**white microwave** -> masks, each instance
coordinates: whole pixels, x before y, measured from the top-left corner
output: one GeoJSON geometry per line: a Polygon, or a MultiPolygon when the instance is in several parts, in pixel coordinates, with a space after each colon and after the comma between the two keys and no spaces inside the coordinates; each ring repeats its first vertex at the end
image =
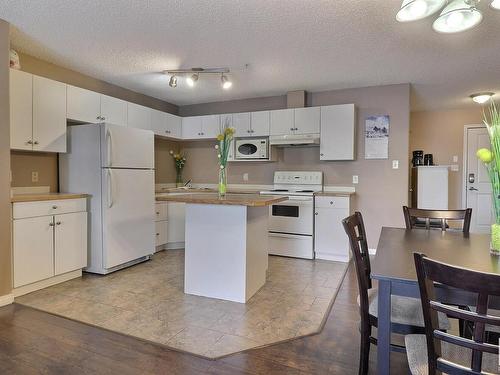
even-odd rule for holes
{"type": "Polygon", "coordinates": [[[235,138],[235,160],[250,159],[269,159],[269,140],[266,136],[261,138],[235,138]]]}

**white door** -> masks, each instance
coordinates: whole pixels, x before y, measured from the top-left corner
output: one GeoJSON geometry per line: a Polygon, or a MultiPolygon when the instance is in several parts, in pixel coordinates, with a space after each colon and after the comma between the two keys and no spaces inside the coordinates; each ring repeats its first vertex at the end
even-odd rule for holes
{"type": "Polygon", "coordinates": [[[101,112],[102,121],[105,122],[117,125],[127,126],[127,102],[116,98],[105,95],[101,95],[100,114],[101,112]]]}
{"type": "Polygon", "coordinates": [[[13,272],[15,288],[45,279],[54,276],[54,249],[53,244],[54,228],[54,220],[53,216],[45,216],[39,217],[13,220],[13,263],[14,267],[13,272]]]}
{"type": "Polygon", "coordinates": [[[251,119],[250,113],[236,113],[234,114],[233,115],[233,126],[235,129],[235,137],[246,137],[251,136],[253,135],[251,131],[252,130],[250,125],[251,119]]]}
{"type": "Polygon", "coordinates": [[[157,135],[164,136],[168,136],[168,133],[166,125],[166,117],[164,112],[157,110],[152,109],[151,112],[151,130],[157,135]]]}
{"type": "Polygon", "coordinates": [[[147,107],[139,105],[132,103],[128,103],[128,126],[131,127],[143,129],[151,129],[151,109],[147,107]]]}
{"type": "Polygon", "coordinates": [[[176,243],[185,241],[185,208],[186,204],[178,202],[168,202],[168,229],[167,238],[169,243],[176,243]]]}
{"type": "Polygon", "coordinates": [[[125,127],[117,125],[105,124],[101,129],[101,143],[102,156],[101,158],[103,167],[122,168],[154,168],[154,134],[152,131],[125,127]]]}
{"type": "Polygon", "coordinates": [[[78,121],[89,123],[97,123],[101,122],[100,110],[101,104],[101,95],[95,92],[70,85],[67,85],[67,118],[78,121]]]}
{"type": "Polygon", "coordinates": [[[185,139],[196,139],[201,138],[202,134],[202,120],[201,116],[193,116],[189,117],[182,117],[182,137],[185,139]]]}
{"type": "Polygon", "coordinates": [[[32,110],[33,98],[33,75],[18,70],[10,69],[10,126],[10,146],[12,149],[25,150],[32,150],[32,128],[33,114],[32,110]]]}
{"type": "Polygon", "coordinates": [[[153,253],[155,249],[155,212],[154,189],[154,170],[106,169],[105,167],[102,171],[103,237],[103,256],[104,268],[111,268],[153,253]]]}
{"type": "Polygon", "coordinates": [[[87,212],[77,212],[55,216],[55,240],[54,253],[55,275],[57,275],[87,267],[87,212]]]}
{"type": "Polygon", "coordinates": [[[66,112],[66,84],[41,77],[33,76],[33,150],[37,151],[54,152],[66,152],[66,129],[67,125],[66,112]]]}
{"type": "Polygon", "coordinates": [[[270,111],[270,135],[280,135],[293,134],[294,124],[294,109],[284,109],[282,110],[276,110],[270,111]]]}
{"type": "Polygon", "coordinates": [[[494,221],[494,217],[492,209],[492,191],[491,186],[486,169],[481,161],[476,156],[477,150],[481,148],[491,148],[488,133],[486,127],[468,128],[466,133],[467,157],[465,176],[466,180],[465,184],[466,204],[466,208],[472,208],[472,214],[470,231],[480,233],[489,233],[491,229],[491,225],[494,221]]]}
{"type": "Polygon", "coordinates": [[[295,108],[295,118],[294,122],[295,134],[311,134],[320,132],[320,107],[308,107],[304,108],[295,108]]]}
{"type": "Polygon", "coordinates": [[[251,112],[251,124],[252,136],[270,136],[270,111],[259,111],[257,112],[251,112]]]}
{"type": "Polygon", "coordinates": [[[356,125],[355,120],[355,108],[354,104],[347,104],[343,105],[321,106],[321,116],[320,139],[320,160],[355,160],[355,129],[356,125]]]}
{"type": "Polygon", "coordinates": [[[206,116],[202,116],[202,131],[201,138],[208,138],[212,139],[216,138],[220,131],[221,126],[220,117],[219,115],[208,115],[206,116]]]}
{"type": "Polygon", "coordinates": [[[164,113],[166,120],[166,134],[168,137],[181,138],[182,134],[181,124],[182,120],[182,118],[178,116],[168,113],[164,113]]]}
{"type": "Polygon", "coordinates": [[[167,238],[168,222],[166,221],[159,221],[155,222],[155,245],[157,246],[161,246],[167,243],[168,242],[167,238]]]}

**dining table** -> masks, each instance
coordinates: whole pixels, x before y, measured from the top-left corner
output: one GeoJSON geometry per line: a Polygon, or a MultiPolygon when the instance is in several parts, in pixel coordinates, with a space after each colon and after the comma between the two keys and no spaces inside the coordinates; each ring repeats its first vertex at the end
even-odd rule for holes
{"type": "MultiPolygon", "coordinates": [[[[488,273],[500,274],[500,257],[490,254],[490,234],[463,233],[462,231],[449,231],[418,229],[408,229],[383,227],[380,236],[375,256],[371,264],[371,277],[378,281],[378,316],[377,339],[377,375],[390,374],[390,364],[391,325],[390,321],[391,303],[391,295],[397,295],[420,298],[413,253],[420,252],[433,259],[449,264],[488,273]]],[[[441,285],[436,287],[436,295],[440,302],[473,307],[476,303],[476,295],[441,285]]],[[[500,309],[500,299],[490,297],[489,308],[500,309]]]]}

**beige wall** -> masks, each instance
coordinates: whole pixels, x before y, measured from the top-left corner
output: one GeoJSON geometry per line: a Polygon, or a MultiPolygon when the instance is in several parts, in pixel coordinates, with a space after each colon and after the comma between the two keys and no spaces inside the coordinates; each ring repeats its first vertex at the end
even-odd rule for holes
{"type": "Polygon", "coordinates": [[[412,150],[424,150],[425,153],[432,153],[435,164],[449,165],[454,164],[459,164],[459,172],[450,171],[449,178],[449,209],[462,208],[461,196],[462,188],[463,158],[463,141],[464,125],[471,124],[478,124],[482,123],[482,112],[480,106],[475,109],[434,111],[422,112],[414,112],[411,114],[410,129],[410,159],[412,150]],[[453,163],[453,156],[458,156],[458,163],[453,163]]]}
{"type": "Polygon", "coordinates": [[[182,143],[163,139],[157,138],[155,140],[155,179],[156,183],[174,183],[176,179],[176,172],[174,164],[172,157],[169,153],[170,150],[177,151],[180,149],[182,143]]]}
{"type": "Polygon", "coordinates": [[[10,191],[10,147],[9,102],[9,24],[0,19],[0,213],[0,297],[10,293],[12,285],[11,278],[11,214],[10,191]]]}
{"type": "MultiPolygon", "coordinates": [[[[249,173],[249,184],[272,184],[274,170],[320,170],[324,172],[325,184],[351,186],[352,175],[359,175],[359,183],[356,187],[357,193],[353,200],[354,208],[361,211],[365,218],[371,248],[376,247],[381,226],[400,226],[404,224],[401,206],[407,203],[408,179],[409,125],[409,84],[394,85],[313,93],[308,94],[308,104],[314,106],[334,104],[355,103],[358,111],[357,134],[357,160],[348,162],[319,162],[319,148],[288,148],[283,150],[283,154],[279,162],[271,163],[254,162],[250,163],[230,163],[228,177],[229,183],[243,183],[243,173],[249,173]],[[366,116],[387,113],[390,117],[389,160],[364,160],[364,140],[363,135],[366,116]],[[391,166],[394,159],[400,160],[400,169],[394,171],[391,166]]],[[[184,177],[198,183],[215,183],[217,179],[217,160],[212,142],[186,142],[183,146],[188,156],[184,177]]],[[[284,108],[286,104],[286,97],[282,100],[273,96],[268,104],[265,98],[258,100],[224,102],[181,107],[179,112],[184,115],[193,115],[252,110],[284,108]],[[262,104],[261,108],[253,104],[262,104]]]]}
{"type": "Polygon", "coordinates": [[[49,186],[51,192],[58,192],[58,163],[57,154],[49,153],[38,153],[30,152],[12,151],[11,153],[12,187],[35,186],[49,186]],[[32,172],[38,172],[38,182],[32,182],[32,172]]]}

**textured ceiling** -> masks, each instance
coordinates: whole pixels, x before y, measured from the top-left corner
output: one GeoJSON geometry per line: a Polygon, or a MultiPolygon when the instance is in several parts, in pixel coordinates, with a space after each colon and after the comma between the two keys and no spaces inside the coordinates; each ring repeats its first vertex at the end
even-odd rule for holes
{"type": "Polygon", "coordinates": [[[500,12],[488,9],[489,0],[483,0],[480,6],[484,11],[484,21],[479,27],[461,34],[443,35],[433,32],[430,19],[408,24],[395,22],[395,14],[401,4],[400,0],[177,0],[0,0],[0,17],[12,23],[12,45],[21,51],[54,63],[136,91],[180,105],[261,96],[280,95],[290,90],[301,89],[316,91],[410,82],[413,89],[412,110],[463,107],[471,104],[467,97],[472,92],[488,90],[500,92],[500,12]],[[168,88],[168,77],[158,73],[165,69],[200,67],[228,66],[232,70],[233,88],[227,91],[221,89],[219,77],[200,80],[197,88],[191,90],[181,81],[176,89],[168,88]]]}

